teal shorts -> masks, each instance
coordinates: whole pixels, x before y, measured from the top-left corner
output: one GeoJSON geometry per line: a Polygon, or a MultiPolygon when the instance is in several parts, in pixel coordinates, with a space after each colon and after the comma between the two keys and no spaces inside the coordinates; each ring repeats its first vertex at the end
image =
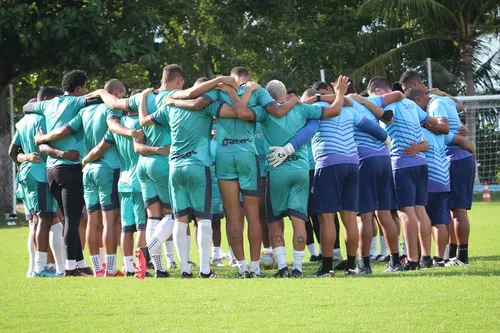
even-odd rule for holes
{"type": "Polygon", "coordinates": [[[267,177],[266,166],[267,157],[264,153],[264,155],[259,155],[259,163],[260,173],[260,177],[263,178],[267,177]]]}
{"type": "Polygon", "coordinates": [[[259,160],[258,156],[251,152],[225,153],[216,152],[216,175],[219,180],[223,180],[238,181],[239,183],[241,193],[246,196],[260,196],[260,179],[261,177],[259,160]]]}
{"type": "Polygon", "coordinates": [[[146,229],[146,212],[141,192],[119,192],[121,213],[122,233],[125,233],[138,231],[142,231],[146,229]]]}
{"type": "Polygon", "coordinates": [[[24,196],[23,200],[25,207],[27,216],[32,217],[36,215],[42,218],[57,218],[57,202],[49,190],[49,184],[46,182],[40,182],[28,172],[20,174],[20,178],[18,178],[21,189],[20,194],[24,196]]]}
{"type": "Polygon", "coordinates": [[[186,166],[173,167],[170,171],[171,196],[172,202],[172,208],[175,218],[180,218],[186,216],[193,216],[202,219],[211,219],[212,197],[212,183],[210,169],[202,165],[190,165],[186,166]]]}
{"type": "Polygon", "coordinates": [[[119,199],[117,187],[118,181],[120,174],[120,170],[102,166],[100,167],[83,170],[83,174],[84,196],[88,215],[98,210],[109,211],[119,209],[119,199]]]}
{"type": "Polygon", "coordinates": [[[295,217],[307,221],[308,217],[307,213],[309,193],[309,170],[305,169],[296,169],[282,170],[278,169],[268,173],[266,191],[266,209],[269,223],[275,222],[281,220],[284,216],[295,217]]]}
{"type": "Polygon", "coordinates": [[[218,185],[218,182],[214,171],[211,170],[212,184],[212,201],[211,210],[212,218],[215,219],[222,219],[224,216],[224,210],[222,201],[218,185]]]}
{"type": "Polygon", "coordinates": [[[156,155],[152,156],[140,156],[137,169],[137,174],[140,184],[145,207],[147,207],[158,202],[162,203],[164,209],[171,209],[169,174],[169,159],[167,156],[156,155]]]}

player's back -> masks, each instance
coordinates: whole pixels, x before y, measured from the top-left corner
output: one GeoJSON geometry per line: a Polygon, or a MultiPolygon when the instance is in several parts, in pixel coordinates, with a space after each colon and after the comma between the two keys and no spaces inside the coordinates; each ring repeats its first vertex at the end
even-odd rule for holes
{"type": "MultiPolygon", "coordinates": [[[[378,139],[372,135],[364,131],[357,127],[354,127],[354,139],[357,146],[359,158],[362,159],[374,156],[388,155],[389,154],[385,143],[378,139]]],[[[366,119],[366,120],[378,125],[379,121],[373,113],[365,106],[353,100],[353,106],[354,110],[366,119]]]]}
{"type": "Polygon", "coordinates": [[[429,192],[445,192],[449,191],[450,178],[449,171],[449,162],[446,158],[446,139],[450,137],[449,135],[437,135],[426,129],[422,129],[425,138],[428,143],[429,147],[428,151],[424,152],[428,164],[429,192]]]}
{"type": "Polygon", "coordinates": [[[45,131],[45,120],[43,116],[36,114],[27,114],[16,125],[17,134],[19,137],[20,143],[24,154],[39,153],[42,159],[40,163],[32,163],[28,161],[23,162],[20,167],[19,176],[21,178],[28,173],[29,173],[35,177],[37,181],[46,182],[46,156],[40,152],[39,148],[34,141],[34,137],[37,133],[39,129],[45,131]]]}

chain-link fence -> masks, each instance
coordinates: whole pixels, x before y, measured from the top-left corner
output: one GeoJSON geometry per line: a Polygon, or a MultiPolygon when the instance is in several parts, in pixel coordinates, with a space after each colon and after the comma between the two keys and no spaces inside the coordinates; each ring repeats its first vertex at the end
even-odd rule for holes
{"type": "Polygon", "coordinates": [[[12,84],[0,90],[0,137],[0,173],[0,213],[16,213],[15,185],[15,167],[10,158],[8,152],[9,148],[14,132],[14,100],[12,84]]]}

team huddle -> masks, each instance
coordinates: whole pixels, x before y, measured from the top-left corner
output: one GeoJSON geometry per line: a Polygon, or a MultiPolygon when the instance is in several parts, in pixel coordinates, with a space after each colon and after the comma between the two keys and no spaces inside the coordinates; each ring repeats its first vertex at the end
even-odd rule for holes
{"type": "Polygon", "coordinates": [[[102,89],[86,94],[86,74],[77,70],[65,73],[61,89],[45,87],[23,109],[25,115],[18,123],[9,154],[18,165],[18,197],[23,199],[31,229],[27,244],[30,251],[29,277],[87,276],[106,277],[128,276],[165,278],[171,276],[166,269],[175,268],[174,247],[183,278],[192,278],[195,264],[190,261],[190,221],[195,225],[200,278],[217,278],[216,269],[227,256],[237,271],[237,278],[263,278],[261,257],[272,257],[278,268],[273,277],[301,277],[306,246],[311,254],[311,261],[320,263],[318,271],[308,277],[329,277],[341,269],[347,276],[372,274],[371,260],[388,261],[385,272],[468,265],[468,241],[470,229],[467,212],[471,207],[476,164],[474,149],[458,116],[463,107],[458,100],[438,90],[429,91],[416,71],[403,73],[399,83],[402,91],[396,90],[382,77],[371,78],[365,92],[356,95],[348,77],[341,76],[331,85],[319,82],[299,96],[278,80],[271,80],[265,88],[252,81],[245,67],[235,67],[229,76],[198,79],[192,88],[183,90],[185,73],[178,64],[164,67],[160,89],[139,91],[125,99],[126,88],[119,80],[111,79],[102,89]],[[339,219],[345,227],[346,260],[342,258],[339,248],[339,219]],[[230,254],[221,250],[221,221],[224,217],[230,254]],[[286,258],[285,241],[290,241],[293,247],[293,263],[290,270],[286,258]],[[284,240],[285,216],[291,220],[292,240],[284,240]],[[249,266],[243,244],[245,218],[250,252],[249,266]],[[377,229],[386,252],[376,255],[377,229]],[[92,268],[87,266],[82,249],[87,243],[92,268]],[[123,269],[117,268],[117,251],[122,253],[123,269]],[[400,230],[404,238],[404,252],[400,254],[400,230]],[[431,239],[435,241],[435,254],[431,253],[431,239]]]}

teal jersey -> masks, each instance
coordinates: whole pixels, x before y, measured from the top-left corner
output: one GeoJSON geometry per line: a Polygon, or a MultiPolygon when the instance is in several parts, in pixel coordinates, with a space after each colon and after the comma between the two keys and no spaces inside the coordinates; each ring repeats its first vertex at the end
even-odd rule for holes
{"type": "Polygon", "coordinates": [[[201,111],[189,111],[173,106],[164,106],[151,115],[152,120],[158,125],[166,124],[170,125],[172,141],[170,151],[170,165],[173,167],[179,167],[189,165],[196,165],[211,166],[213,163],[213,157],[210,150],[210,140],[213,118],[222,108],[222,103],[216,102],[211,104],[201,111]]]}
{"type": "MultiPolygon", "coordinates": [[[[90,151],[103,140],[108,130],[107,120],[111,118],[120,118],[122,112],[110,109],[106,104],[99,104],[97,105],[93,105],[83,108],[67,125],[72,132],[77,133],[83,129],[85,146],[86,151],[90,151]]],[[[86,165],[84,169],[98,168],[104,166],[112,169],[116,169],[120,168],[120,165],[116,148],[112,146],[97,160],[86,165]]]]}
{"type": "MultiPolygon", "coordinates": [[[[158,124],[155,126],[142,127],[146,137],[146,144],[153,147],[163,147],[171,144],[171,131],[168,122],[164,124],[158,124]]],[[[168,96],[172,95],[176,90],[169,91],[162,91],[158,93],[152,93],[147,96],[147,109],[149,115],[154,113],[163,106],[163,100],[168,96]]],[[[136,111],[139,109],[139,105],[142,98],[142,94],[137,94],[128,99],[127,104],[128,109],[132,111],[136,111]]]]}
{"type": "Polygon", "coordinates": [[[211,139],[210,142],[210,150],[213,158],[211,167],[215,172],[215,159],[217,148],[217,143],[216,139],[211,139]]]}
{"type": "MultiPolygon", "coordinates": [[[[324,116],[324,111],[322,107],[317,105],[301,104],[296,104],[285,117],[281,118],[274,117],[268,113],[262,108],[259,107],[255,108],[256,118],[262,125],[265,138],[271,146],[285,146],[304,126],[309,119],[320,119],[324,116]]],[[[309,153],[307,145],[303,145],[283,163],[276,168],[285,170],[290,169],[305,169],[309,170],[309,153]]]]}
{"type": "MultiPolygon", "coordinates": [[[[35,103],[33,112],[37,114],[45,116],[46,126],[47,133],[48,132],[64,126],[70,122],[79,112],[85,105],[86,96],[77,97],[64,95],[66,96],[59,96],[47,101],[39,102],[35,103]]],[[[84,156],[81,152],[85,151],[82,133],[75,135],[68,136],[50,143],[55,148],[62,151],[76,150],[80,151],[82,156],[84,156]]],[[[48,156],[47,161],[47,167],[50,167],[58,165],[79,164],[80,162],[75,162],[63,159],[59,159],[48,156]]]]}
{"type": "Polygon", "coordinates": [[[269,145],[265,139],[263,134],[262,127],[261,123],[257,122],[255,129],[255,143],[257,152],[260,157],[264,157],[267,155],[268,151],[269,145]]]}
{"type": "Polygon", "coordinates": [[[32,163],[28,161],[23,162],[20,167],[20,172],[27,173],[29,172],[38,182],[47,182],[46,177],[46,156],[40,152],[39,148],[34,141],[34,137],[38,132],[39,128],[46,133],[45,118],[37,114],[26,114],[16,125],[16,132],[13,140],[13,144],[20,147],[24,154],[37,153],[42,157],[42,161],[39,163],[32,163]]]}
{"type": "MultiPolygon", "coordinates": [[[[260,106],[264,108],[271,104],[276,103],[276,101],[274,100],[266,89],[261,87],[253,91],[248,102],[248,108],[252,108],[256,106],[260,106]]],[[[222,102],[231,105],[231,101],[229,95],[223,91],[219,91],[218,99],[222,102]]],[[[242,84],[237,91],[237,95],[241,97],[247,88],[247,84],[242,84]]]]}
{"type": "MultiPolygon", "coordinates": [[[[141,189],[137,174],[137,167],[139,156],[134,150],[134,146],[132,138],[115,134],[108,130],[105,137],[106,142],[114,144],[116,148],[120,162],[120,176],[118,184],[118,192],[141,192],[141,189]]],[[[137,130],[141,129],[138,116],[134,115],[135,116],[125,116],[121,118],[120,123],[125,127],[132,130],[137,130]]]]}

